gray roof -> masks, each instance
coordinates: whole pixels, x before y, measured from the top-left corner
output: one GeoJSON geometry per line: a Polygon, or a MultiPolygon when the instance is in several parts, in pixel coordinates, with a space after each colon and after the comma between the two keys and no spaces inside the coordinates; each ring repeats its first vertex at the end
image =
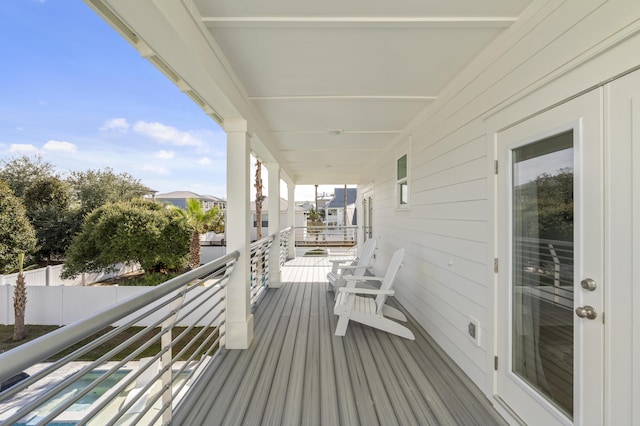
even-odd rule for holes
{"type": "Polygon", "coordinates": [[[202,197],[211,201],[220,202],[226,203],[226,200],[215,196],[209,195],[203,195],[202,197]]]}
{"type": "Polygon", "coordinates": [[[168,193],[160,194],[156,194],[156,199],[187,199],[191,198],[198,199],[202,199],[204,198],[200,195],[190,191],[174,191],[168,193]]]}
{"type": "Polygon", "coordinates": [[[225,202],[225,200],[220,199],[220,198],[208,195],[202,195],[189,191],[175,191],[167,193],[161,194],[157,194],[155,198],[158,199],[195,199],[208,201],[225,202]]]}
{"type": "MultiPolygon", "coordinates": [[[[339,208],[344,207],[344,188],[334,188],[334,197],[329,204],[327,204],[326,208],[339,208]]],[[[357,188],[347,188],[347,206],[355,203],[357,196],[357,188]]]]}

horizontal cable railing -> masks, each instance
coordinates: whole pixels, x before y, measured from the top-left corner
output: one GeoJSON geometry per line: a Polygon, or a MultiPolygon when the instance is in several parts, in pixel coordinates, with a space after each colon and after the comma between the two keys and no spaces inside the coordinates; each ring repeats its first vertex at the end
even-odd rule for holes
{"type": "Polygon", "coordinates": [[[520,286],[529,287],[537,297],[568,308],[573,309],[574,277],[574,246],[572,241],[566,241],[519,237],[514,239],[514,271],[516,280],[520,286]]]}
{"type": "Polygon", "coordinates": [[[303,247],[314,246],[354,246],[357,242],[357,226],[347,225],[349,226],[339,225],[333,226],[311,226],[295,227],[294,236],[295,234],[295,245],[303,247]]]}
{"type": "Polygon", "coordinates": [[[31,376],[0,392],[0,424],[46,425],[51,423],[112,425],[137,424],[169,424],[173,413],[187,402],[190,389],[224,344],[225,288],[239,255],[236,251],[164,283],[147,292],[106,309],[92,316],[64,327],[0,355],[0,382],[20,375],[26,369],[31,376]],[[109,343],[112,348],[94,361],[76,362],[91,351],[109,343]],[[55,361],[45,362],[66,350],[55,361]]]}
{"type": "Polygon", "coordinates": [[[292,226],[287,228],[280,231],[280,260],[279,258],[280,265],[284,265],[288,258],[288,252],[290,241],[291,234],[292,230],[292,226]]]}
{"type": "Polygon", "coordinates": [[[270,250],[275,238],[275,234],[254,242],[250,245],[250,269],[251,273],[250,278],[251,308],[255,309],[268,286],[269,282],[269,258],[270,250]]]}

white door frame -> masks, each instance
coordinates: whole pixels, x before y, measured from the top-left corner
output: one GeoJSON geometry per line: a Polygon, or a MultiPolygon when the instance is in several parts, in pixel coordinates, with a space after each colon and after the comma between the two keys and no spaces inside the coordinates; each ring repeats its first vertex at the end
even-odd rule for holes
{"type": "Polygon", "coordinates": [[[602,89],[596,89],[584,95],[512,125],[495,126],[491,132],[493,145],[492,149],[499,161],[500,171],[494,183],[494,248],[500,267],[495,279],[495,290],[496,336],[494,346],[500,362],[494,378],[494,391],[521,419],[538,424],[601,424],[603,419],[603,337],[604,329],[602,325],[603,289],[603,163],[602,89]],[[575,247],[574,306],[590,305],[596,307],[600,315],[597,320],[587,320],[574,317],[574,421],[569,421],[563,414],[535,392],[528,391],[529,387],[511,372],[510,358],[511,312],[500,307],[510,306],[510,219],[507,214],[510,190],[507,185],[510,180],[510,149],[557,133],[570,128],[574,129],[574,177],[577,190],[574,194],[574,210],[575,214],[574,243],[575,247]],[[582,291],[579,281],[588,277],[595,279],[598,285],[596,292],[582,291]],[[529,394],[529,402],[513,402],[523,398],[529,394]],[[584,244],[588,250],[580,249],[584,244]]]}
{"type": "MultiPolygon", "coordinates": [[[[362,206],[362,210],[361,218],[362,220],[360,225],[362,230],[361,236],[358,237],[359,244],[363,244],[366,239],[365,234],[367,231],[366,225],[367,225],[365,218],[368,218],[368,222],[370,223],[371,227],[373,227],[372,218],[367,211],[364,211],[364,207],[365,201],[370,197],[374,199],[375,197],[375,187],[374,182],[370,182],[370,183],[362,187],[361,191],[359,190],[360,201],[357,205],[362,206]]],[[[367,201],[367,208],[372,210],[372,208],[367,201]]],[[[372,234],[371,238],[374,238],[372,234]]]]}

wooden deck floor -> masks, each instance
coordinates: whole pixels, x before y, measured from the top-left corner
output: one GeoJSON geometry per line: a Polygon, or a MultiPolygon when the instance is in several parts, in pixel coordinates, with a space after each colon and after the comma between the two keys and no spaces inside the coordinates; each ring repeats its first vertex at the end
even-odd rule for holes
{"type": "Polygon", "coordinates": [[[229,350],[223,353],[214,364],[215,372],[203,393],[203,408],[190,413],[184,424],[305,425],[438,425],[506,425],[484,396],[438,347],[426,333],[413,319],[409,317],[409,326],[416,336],[416,341],[410,341],[354,323],[350,324],[345,338],[333,336],[337,318],[333,314],[333,294],[326,291],[326,273],[329,267],[326,258],[298,258],[283,267],[283,287],[268,291],[254,315],[255,326],[254,341],[248,351],[229,350]]]}

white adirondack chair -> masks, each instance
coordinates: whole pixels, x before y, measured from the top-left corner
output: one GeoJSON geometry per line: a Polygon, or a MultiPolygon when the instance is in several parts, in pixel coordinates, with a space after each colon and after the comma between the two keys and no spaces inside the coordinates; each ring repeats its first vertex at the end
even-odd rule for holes
{"type": "Polygon", "coordinates": [[[365,272],[372,266],[374,253],[375,253],[377,243],[374,238],[370,238],[365,243],[362,250],[361,256],[352,261],[338,260],[331,261],[332,265],[332,270],[326,275],[330,285],[327,290],[337,291],[337,289],[346,285],[346,281],[344,277],[349,275],[358,276],[364,276],[365,272]]]}
{"type": "Polygon", "coordinates": [[[345,287],[339,288],[334,309],[334,314],[339,316],[335,336],[345,336],[349,321],[355,321],[411,340],[415,340],[413,333],[406,327],[393,320],[407,322],[406,316],[400,311],[385,304],[387,297],[394,294],[393,288],[394,280],[401,265],[404,254],[404,247],[395,252],[384,277],[368,277],[347,276],[343,277],[350,283],[345,287]],[[354,283],[361,280],[377,280],[382,282],[380,289],[372,289],[356,288],[354,283]],[[357,294],[376,295],[376,299],[369,297],[362,297],[357,294]]]}

